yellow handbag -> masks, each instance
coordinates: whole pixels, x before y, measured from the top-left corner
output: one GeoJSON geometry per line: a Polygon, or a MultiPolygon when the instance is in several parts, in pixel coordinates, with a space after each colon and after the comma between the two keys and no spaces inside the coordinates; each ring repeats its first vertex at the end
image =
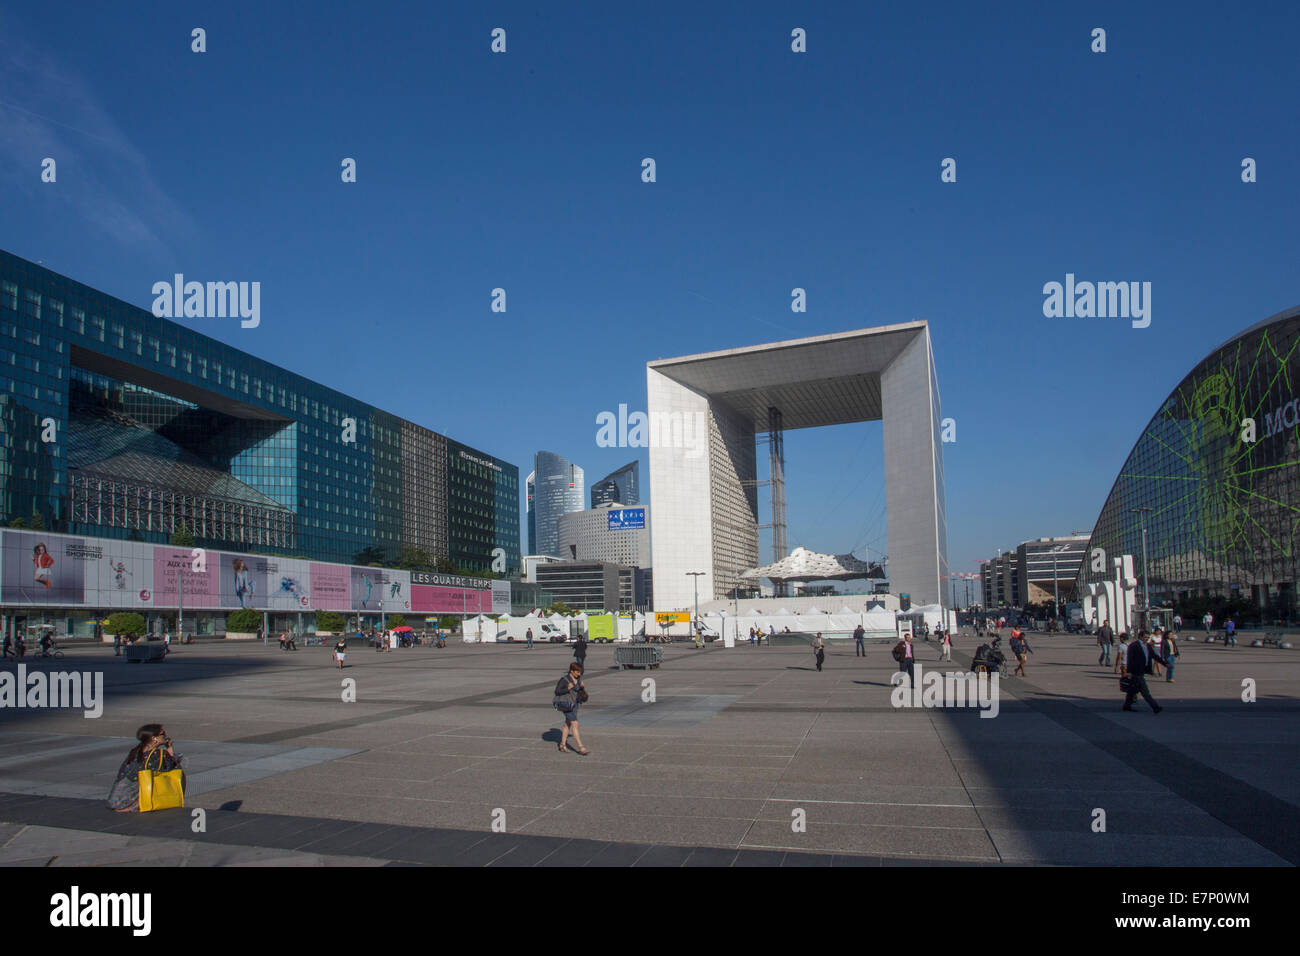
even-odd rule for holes
{"type": "Polygon", "coordinates": [[[139,796],[139,808],[141,812],[147,812],[184,806],[183,793],[182,770],[178,768],[167,771],[161,771],[163,746],[159,746],[146,757],[144,769],[138,772],[139,796]],[[159,753],[159,770],[153,771],[148,769],[149,758],[155,753],[159,753]]]}

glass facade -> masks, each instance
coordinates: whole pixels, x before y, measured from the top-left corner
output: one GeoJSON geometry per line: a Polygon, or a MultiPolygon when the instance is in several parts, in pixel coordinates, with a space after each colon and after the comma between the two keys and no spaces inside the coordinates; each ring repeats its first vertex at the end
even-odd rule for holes
{"type": "Polygon", "coordinates": [[[591,490],[591,507],[596,508],[609,503],[619,503],[627,505],[640,505],[639,484],[639,462],[634,461],[626,465],[592,485],[591,490]]]}
{"type": "Polygon", "coordinates": [[[562,456],[540,450],[535,456],[535,468],[533,474],[532,516],[529,520],[533,538],[530,542],[530,550],[535,554],[559,556],[558,522],[562,515],[583,510],[585,502],[583,469],[562,456]]]}
{"type": "Polygon", "coordinates": [[[518,468],[189,329],[7,253],[0,252],[0,523],[37,516],[50,530],[163,543],[183,522],[200,545],[263,551],[345,562],[367,547],[380,547],[391,560],[406,543],[470,568],[489,570],[494,547],[504,549],[507,574],[519,572],[518,468]]]}
{"type": "Polygon", "coordinates": [[[1133,554],[1140,595],[1143,581],[1143,525],[1146,531],[1146,578],[1153,604],[1171,602],[1187,621],[1210,609],[1218,620],[1226,610],[1247,620],[1290,621],[1296,618],[1295,588],[1300,578],[1300,486],[1300,309],[1293,309],[1260,323],[1216,349],[1181,382],[1147,425],[1120,471],[1098,519],[1075,588],[1076,600],[1086,584],[1108,576],[1111,558],[1133,554]]]}

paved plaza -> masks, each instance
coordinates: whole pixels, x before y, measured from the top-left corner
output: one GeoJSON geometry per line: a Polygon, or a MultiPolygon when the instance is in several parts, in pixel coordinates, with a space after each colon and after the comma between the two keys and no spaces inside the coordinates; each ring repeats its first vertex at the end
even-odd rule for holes
{"type": "MultiPolygon", "coordinates": [[[[552,688],[572,657],[570,646],[454,645],[383,652],[354,645],[342,672],[320,646],[289,653],[257,644],[216,643],[181,647],[163,664],[128,664],[107,648],[73,648],[62,662],[28,662],[31,669],[104,671],[106,700],[99,720],[71,710],[0,710],[0,865],[361,865],[450,863],[472,865],[876,865],[883,864],[1282,865],[1300,862],[1300,656],[1293,650],[1184,643],[1175,683],[1150,680],[1164,713],[1123,713],[1112,669],[1096,666],[1097,650],[1088,636],[1034,637],[1027,677],[1002,680],[998,717],[985,720],[976,709],[892,708],[888,646],[874,643],[863,661],[848,643],[831,645],[821,674],[804,647],[669,647],[660,669],[619,671],[608,645],[590,648],[581,729],[591,756],[557,753],[559,714],[550,707],[552,688]],[[137,726],[162,722],[187,758],[187,809],[140,815],[111,813],[102,802],[137,726]],[[206,809],[206,831],[194,833],[190,807],[206,809]],[[344,678],[355,680],[355,703],[342,700],[344,678]],[[1246,678],[1256,681],[1255,702],[1241,700],[1246,678]],[[642,700],[645,678],[654,680],[655,702],[642,700]],[[1105,832],[1094,832],[1097,809],[1105,811],[1105,832]]],[[[975,640],[962,633],[951,665],[939,665],[935,646],[920,643],[917,656],[926,670],[966,669],[975,640]]]]}

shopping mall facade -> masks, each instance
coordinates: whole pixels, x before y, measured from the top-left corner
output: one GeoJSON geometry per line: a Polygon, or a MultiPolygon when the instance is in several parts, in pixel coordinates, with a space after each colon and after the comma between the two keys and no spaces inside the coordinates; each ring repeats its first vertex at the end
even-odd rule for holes
{"type": "Polygon", "coordinates": [[[1258,323],[1215,349],[1184,378],[1151,418],[1121,469],[1097,520],[1074,591],[1077,600],[1090,584],[1114,575],[1110,563],[1121,554],[1132,554],[1141,596],[1143,582],[1143,527],[1146,531],[1146,573],[1152,604],[1173,603],[1190,625],[1208,609],[1218,622],[1229,612],[1246,621],[1295,621],[1297,614],[1296,590],[1300,577],[1300,322],[1300,307],[1258,323]]]}
{"type": "Polygon", "coordinates": [[[416,546],[467,571],[493,571],[517,578],[520,569],[518,467],[337,391],[0,250],[0,525],[35,516],[48,532],[161,546],[183,525],[202,549],[347,564],[366,548],[378,548],[391,563],[403,545],[416,546]]]}

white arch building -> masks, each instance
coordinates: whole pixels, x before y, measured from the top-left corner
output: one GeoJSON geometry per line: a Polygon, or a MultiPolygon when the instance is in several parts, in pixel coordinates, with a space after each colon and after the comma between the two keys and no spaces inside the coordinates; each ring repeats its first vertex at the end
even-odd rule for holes
{"type": "Polygon", "coordinates": [[[691,571],[704,571],[699,583],[700,601],[723,597],[740,582],[742,571],[759,565],[756,434],[770,434],[773,529],[776,550],[786,554],[782,432],[786,430],[882,420],[891,591],[910,594],[914,604],[946,604],[946,529],[940,401],[927,322],[914,322],[649,362],[647,368],[652,553],[656,610],[686,609],[695,598],[691,571]]]}

